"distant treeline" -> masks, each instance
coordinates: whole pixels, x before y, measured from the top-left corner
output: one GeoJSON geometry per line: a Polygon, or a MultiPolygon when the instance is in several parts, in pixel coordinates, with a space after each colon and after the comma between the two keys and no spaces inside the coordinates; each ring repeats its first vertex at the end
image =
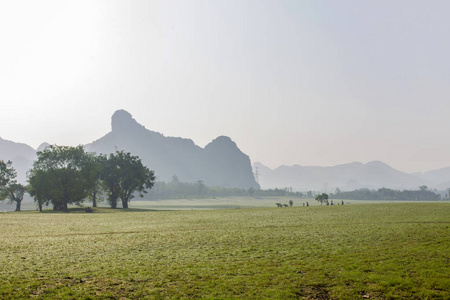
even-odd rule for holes
{"type": "MultiPolygon", "coordinates": [[[[250,196],[253,197],[281,197],[304,198],[313,198],[316,194],[310,191],[305,193],[301,192],[293,192],[291,188],[260,189],[258,190],[253,188],[245,189],[230,187],[214,187],[205,185],[201,180],[189,183],[185,182],[180,182],[174,175],[172,181],[168,182],[156,181],[144,198],[151,200],[176,199],[205,198],[218,197],[250,196]]],[[[329,195],[329,199],[366,200],[441,200],[441,195],[434,193],[423,186],[418,190],[404,190],[402,191],[383,188],[376,190],[372,190],[365,188],[352,191],[340,191],[338,188],[335,193],[329,195]]]]}
{"type": "Polygon", "coordinates": [[[309,195],[301,192],[292,192],[292,190],[288,188],[282,189],[272,189],[264,190],[260,189],[258,190],[253,188],[245,189],[230,187],[215,187],[207,186],[200,180],[194,183],[180,182],[176,176],[174,176],[171,182],[156,182],[150,191],[149,189],[145,198],[152,200],[167,199],[181,199],[198,198],[221,197],[243,196],[262,197],[280,197],[287,196],[295,198],[303,198],[309,195]]]}
{"type": "Polygon", "coordinates": [[[432,200],[441,200],[441,195],[435,193],[429,190],[428,191],[426,186],[422,186],[419,190],[405,190],[401,191],[383,188],[376,190],[363,189],[359,189],[352,191],[336,191],[336,193],[330,195],[330,199],[337,199],[360,200],[432,200]]]}

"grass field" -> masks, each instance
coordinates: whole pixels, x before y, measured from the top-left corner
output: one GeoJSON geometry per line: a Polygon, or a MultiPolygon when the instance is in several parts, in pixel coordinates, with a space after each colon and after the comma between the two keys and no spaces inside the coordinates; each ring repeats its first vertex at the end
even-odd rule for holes
{"type": "Polygon", "coordinates": [[[359,205],[280,208],[260,208],[178,211],[156,211],[133,208],[127,211],[102,208],[91,214],[81,213],[83,209],[73,209],[70,213],[36,212],[0,213],[0,266],[0,299],[32,298],[91,299],[147,298],[152,299],[235,299],[450,299],[450,203],[391,203],[359,205]]]}

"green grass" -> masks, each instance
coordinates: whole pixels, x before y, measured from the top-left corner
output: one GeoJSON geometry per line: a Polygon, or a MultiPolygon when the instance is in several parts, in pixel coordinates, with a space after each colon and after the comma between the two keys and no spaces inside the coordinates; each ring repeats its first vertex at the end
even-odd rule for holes
{"type": "Polygon", "coordinates": [[[101,208],[89,215],[76,208],[70,213],[28,212],[0,214],[0,266],[0,299],[32,298],[39,299],[125,299],[129,298],[170,299],[377,299],[450,299],[450,203],[395,203],[391,204],[378,204],[281,208],[262,208],[180,211],[157,211],[133,209],[128,211],[101,208]]]}

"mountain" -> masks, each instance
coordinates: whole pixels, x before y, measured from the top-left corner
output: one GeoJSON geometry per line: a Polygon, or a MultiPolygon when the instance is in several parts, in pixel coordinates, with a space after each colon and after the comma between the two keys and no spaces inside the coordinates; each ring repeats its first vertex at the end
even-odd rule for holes
{"type": "Polygon", "coordinates": [[[25,144],[21,143],[17,143],[0,138],[0,160],[6,161],[10,160],[13,162],[13,166],[17,172],[17,180],[21,183],[26,183],[26,173],[32,166],[33,161],[36,159],[36,154],[35,150],[31,147],[25,144]]]}
{"type": "Polygon", "coordinates": [[[399,171],[382,162],[377,161],[373,161],[366,164],[356,162],[328,167],[301,166],[297,165],[291,166],[281,166],[273,170],[265,166],[258,162],[253,164],[253,170],[257,170],[259,182],[262,188],[280,188],[291,187],[295,190],[305,191],[309,190],[334,192],[336,188],[343,190],[352,190],[362,188],[378,189],[382,187],[396,189],[417,189],[422,185],[429,185],[432,183],[426,179],[399,171]]]}
{"type": "Polygon", "coordinates": [[[212,186],[235,187],[243,188],[258,187],[253,175],[249,157],[243,153],[229,137],[222,136],[217,138],[203,148],[196,145],[192,140],[176,137],[166,137],[160,133],[149,130],[140,124],[126,110],[118,110],[113,115],[111,121],[111,132],[99,139],[85,146],[87,151],[108,154],[120,150],[124,150],[140,157],[145,165],[154,170],[158,181],[170,181],[175,174],[181,182],[194,182],[201,180],[207,185],[212,186]]]}
{"type": "Polygon", "coordinates": [[[448,190],[450,187],[450,167],[445,167],[447,168],[443,168],[426,172],[420,173],[415,173],[415,175],[423,179],[433,183],[433,186],[440,190],[448,190]]]}

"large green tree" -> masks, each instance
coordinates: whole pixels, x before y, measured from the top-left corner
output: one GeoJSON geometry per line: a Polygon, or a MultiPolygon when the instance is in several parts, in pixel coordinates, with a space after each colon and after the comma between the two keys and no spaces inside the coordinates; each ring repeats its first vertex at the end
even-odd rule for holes
{"type": "Polygon", "coordinates": [[[139,157],[130,154],[123,151],[118,151],[114,154],[110,154],[108,158],[103,161],[102,179],[107,190],[108,201],[112,208],[117,208],[117,203],[119,198],[121,199],[123,208],[128,208],[128,202],[133,198],[135,193],[139,193],[141,198],[145,192],[153,186],[155,178],[154,172],[145,167],[139,157]]]}
{"type": "Polygon", "coordinates": [[[19,183],[13,182],[15,183],[10,183],[6,188],[2,190],[2,196],[1,194],[2,199],[7,199],[9,204],[16,203],[16,207],[15,211],[21,211],[21,204],[23,199],[26,192],[26,187],[23,185],[19,183]]]}
{"type": "Polygon", "coordinates": [[[69,204],[81,204],[88,194],[88,190],[91,185],[89,176],[87,176],[88,162],[86,153],[82,146],[75,147],[51,145],[42,151],[37,153],[38,157],[29,173],[30,193],[35,199],[41,209],[43,204],[47,204],[51,202],[54,210],[58,210],[67,211],[69,204]]]}

